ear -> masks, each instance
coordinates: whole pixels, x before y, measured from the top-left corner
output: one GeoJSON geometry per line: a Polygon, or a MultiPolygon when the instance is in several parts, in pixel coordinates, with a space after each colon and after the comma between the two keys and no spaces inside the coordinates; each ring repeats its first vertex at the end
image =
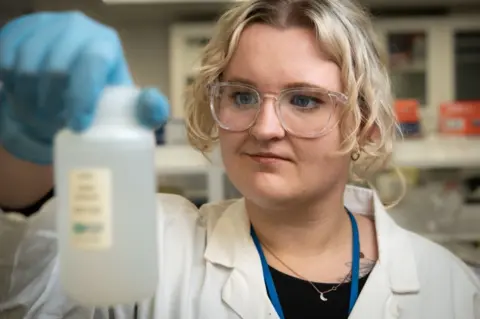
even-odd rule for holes
{"type": "Polygon", "coordinates": [[[377,125],[374,123],[368,130],[361,140],[358,141],[358,142],[361,147],[367,145],[376,141],[380,139],[380,131],[377,125]]]}
{"type": "Polygon", "coordinates": [[[367,140],[370,141],[374,141],[379,139],[380,137],[380,131],[376,123],[368,130],[367,136],[367,140]]]}

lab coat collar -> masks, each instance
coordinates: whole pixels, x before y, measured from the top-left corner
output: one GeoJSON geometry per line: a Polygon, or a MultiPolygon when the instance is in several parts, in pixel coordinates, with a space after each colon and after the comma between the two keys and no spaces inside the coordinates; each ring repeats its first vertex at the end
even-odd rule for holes
{"type": "MultiPolygon", "coordinates": [[[[375,192],[368,189],[352,186],[347,186],[344,195],[345,206],[352,212],[364,214],[374,218],[377,236],[378,254],[378,261],[386,271],[390,288],[394,294],[402,294],[418,292],[420,288],[412,244],[409,238],[407,231],[398,226],[389,215],[375,192]]],[[[258,264],[257,272],[251,276],[262,278],[261,265],[250,235],[250,223],[246,213],[244,199],[240,199],[228,207],[219,218],[209,237],[204,257],[210,262],[231,268],[241,268],[246,265],[245,259],[258,264]],[[254,256],[255,260],[250,258],[254,256]]],[[[248,269],[252,270],[252,263],[248,269]]]]}
{"type": "Polygon", "coordinates": [[[390,287],[394,293],[402,294],[418,292],[420,288],[413,248],[407,231],[397,225],[387,212],[376,192],[365,188],[349,186],[345,189],[344,201],[347,208],[353,212],[358,212],[370,216],[374,218],[377,237],[378,255],[378,262],[384,266],[388,274],[390,287]]]}
{"type": "Polygon", "coordinates": [[[245,210],[245,202],[243,198],[234,202],[224,211],[214,227],[212,232],[208,239],[208,241],[204,256],[208,260],[214,263],[220,264],[223,266],[232,268],[241,263],[242,256],[246,251],[249,245],[253,243],[250,234],[250,222],[245,210]]]}

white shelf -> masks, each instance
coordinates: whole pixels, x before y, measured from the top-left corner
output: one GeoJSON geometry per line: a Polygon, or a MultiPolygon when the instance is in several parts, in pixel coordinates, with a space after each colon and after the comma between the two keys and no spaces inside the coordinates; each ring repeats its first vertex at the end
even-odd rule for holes
{"type": "Polygon", "coordinates": [[[407,139],[397,143],[394,147],[393,162],[399,166],[423,168],[454,168],[458,167],[467,168],[476,168],[480,167],[480,138],[445,137],[437,136],[431,136],[421,139],[407,139]]]}
{"type": "Polygon", "coordinates": [[[393,219],[402,227],[438,243],[465,242],[475,242],[480,241],[480,213],[479,215],[480,205],[463,206],[462,212],[459,216],[457,221],[449,225],[441,222],[443,216],[435,216],[429,211],[423,211],[417,207],[415,211],[408,209],[402,209],[401,205],[392,209],[389,212],[393,219]],[[435,226],[434,221],[440,222],[435,226]]]}
{"type": "MultiPolygon", "coordinates": [[[[187,145],[165,145],[157,147],[155,157],[155,166],[157,178],[174,175],[197,175],[202,174],[206,175],[207,179],[206,192],[208,202],[223,200],[225,198],[224,181],[224,171],[222,166],[214,164],[215,160],[211,161],[198,151],[187,145]]],[[[214,152],[214,160],[216,154],[214,152]]]]}
{"type": "MultiPolygon", "coordinates": [[[[393,160],[396,165],[407,167],[430,168],[454,168],[458,167],[473,168],[480,168],[480,138],[440,137],[429,137],[424,139],[406,140],[397,143],[394,148],[393,160]]],[[[157,174],[171,175],[180,174],[198,174],[207,173],[214,165],[200,153],[188,145],[166,145],[157,147],[156,152],[156,162],[155,162],[157,174]]]]}
{"type": "Polygon", "coordinates": [[[201,153],[195,150],[191,147],[187,145],[166,145],[162,146],[157,146],[155,157],[156,175],[177,175],[200,174],[207,173],[212,166],[208,159],[204,157],[201,153]]]}
{"type": "MultiPolygon", "coordinates": [[[[429,168],[469,167],[474,168],[480,167],[480,138],[443,137],[433,136],[422,139],[405,140],[397,143],[394,148],[393,160],[396,165],[408,167],[429,168]]],[[[175,174],[194,174],[207,173],[214,165],[200,153],[188,145],[165,145],[157,147],[156,152],[156,167],[157,173],[170,175],[175,174]]]]}

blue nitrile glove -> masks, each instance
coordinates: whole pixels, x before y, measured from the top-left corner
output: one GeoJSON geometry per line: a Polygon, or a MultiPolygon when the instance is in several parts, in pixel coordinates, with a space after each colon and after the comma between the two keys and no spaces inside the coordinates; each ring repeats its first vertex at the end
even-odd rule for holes
{"type": "MultiPolygon", "coordinates": [[[[64,13],[38,13],[24,16],[12,21],[0,30],[0,81],[4,84],[0,91],[0,144],[13,155],[24,160],[39,164],[50,164],[52,160],[52,147],[54,135],[66,126],[76,131],[81,131],[88,128],[93,119],[99,96],[106,86],[117,85],[131,85],[132,81],[119,37],[115,31],[77,12],[64,13]]],[[[168,103],[164,96],[154,89],[147,89],[142,92],[138,105],[139,120],[146,126],[153,129],[163,124],[168,116],[168,103]]]]}

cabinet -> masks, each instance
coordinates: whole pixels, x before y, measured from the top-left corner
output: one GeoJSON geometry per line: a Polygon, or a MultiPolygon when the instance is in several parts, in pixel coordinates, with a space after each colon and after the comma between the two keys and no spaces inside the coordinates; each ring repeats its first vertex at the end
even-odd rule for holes
{"type": "Polygon", "coordinates": [[[375,23],[378,34],[385,44],[389,54],[389,64],[394,92],[397,98],[414,98],[420,102],[423,127],[428,134],[436,131],[437,117],[437,111],[440,104],[447,101],[480,99],[480,86],[477,82],[480,78],[480,16],[473,15],[430,18],[377,19],[375,23]]]}
{"type": "MultiPolygon", "coordinates": [[[[416,98],[420,103],[423,128],[429,136],[416,140],[406,140],[398,143],[394,149],[393,160],[397,165],[430,170],[435,169],[450,171],[460,174],[458,169],[474,171],[480,167],[480,138],[470,138],[444,137],[433,134],[437,129],[438,110],[441,103],[451,101],[480,99],[480,17],[471,15],[462,17],[422,18],[376,20],[376,29],[386,45],[389,53],[389,64],[394,92],[398,98],[416,98]]],[[[478,205],[459,205],[449,217],[435,215],[438,211],[427,205],[432,199],[432,189],[426,186],[416,188],[401,204],[389,212],[398,223],[408,229],[440,242],[478,240],[478,228],[480,221],[478,217],[478,205]],[[447,222],[448,217],[455,221],[447,222]]],[[[447,197],[442,204],[452,203],[447,197]]]]}
{"type": "Polygon", "coordinates": [[[455,69],[455,100],[480,100],[480,28],[473,30],[456,30],[454,34],[455,69]]]}
{"type": "Polygon", "coordinates": [[[208,22],[206,23],[195,23],[175,24],[170,27],[170,41],[169,45],[170,51],[170,78],[169,76],[171,89],[170,96],[172,108],[172,117],[178,119],[182,119],[184,115],[185,92],[192,81],[200,65],[200,58],[202,50],[209,41],[214,25],[208,22]]]}
{"type": "Polygon", "coordinates": [[[427,103],[427,63],[429,53],[427,49],[428,33],[422,30],[412,30],[400,31],[388,30],[385,35],[388,55],[389,67],[391,71],[391,78],[396,97],[400,99],[415,99],[419,101],[422,106],[427,103]]]}

